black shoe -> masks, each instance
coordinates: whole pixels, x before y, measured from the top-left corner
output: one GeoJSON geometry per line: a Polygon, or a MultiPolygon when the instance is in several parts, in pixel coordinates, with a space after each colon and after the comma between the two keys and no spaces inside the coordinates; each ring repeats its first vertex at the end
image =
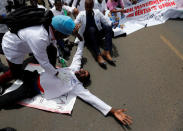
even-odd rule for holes
{"type": "Polygon", "coordinates": [[[116,66],[115,61],[113,60],[104,59],[111,65],[114,66],[116,66]]]}
{"type": "Polygon", "coordinates": [[[102,57],[111,65],[113,66],[117,66],[116,65],[114,60],[110,60],[106,58],[107,57],[103,55],[102,57]]]}
{"type": "Polygon", "coordinates": [[[10,83],[1,84],[0,87],[0,95],[3,95],[7,88],[8,88],[14,83],[8,82],[10,83]]]}
{"type": "Polygon", "coordinates": [[[100,66],[104,69],[107,69],[107,65],[105,61],[101,55],[98,55],[97,57],[97,61],[100,66]]]}
{"type": "Polygon", "coordinates": [[[98,63],[103,69],[107,69],[107,65],[106,62],[101,62],[103,63],[98,63]]]}
{"type": "Polygon", "coordinates": [[[4,89],[1,85],[0,87],[0,95],[4,95],[3,94],[5,91],[5,87],[4,89]]]}
{"type": "Polygon", "coordinates": [[[9,127],[5,127],[7,128],[0,129],[0,131],[16,131],[16,129],[9,127]]]}

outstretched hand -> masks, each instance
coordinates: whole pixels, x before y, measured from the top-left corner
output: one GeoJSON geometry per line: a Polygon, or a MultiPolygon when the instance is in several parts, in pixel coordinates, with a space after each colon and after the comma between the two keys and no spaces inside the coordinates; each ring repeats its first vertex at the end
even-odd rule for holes
{"type": "Polygon", "coordinates": [[[114,109],[112,108],[110,112],[111,114],[112,112],[113,116],[123,124],[125,125],[129,125],[132,124],[132,117],[129,116],[124,113],[124,112],[128,110],[126,109],[114,109]]]}

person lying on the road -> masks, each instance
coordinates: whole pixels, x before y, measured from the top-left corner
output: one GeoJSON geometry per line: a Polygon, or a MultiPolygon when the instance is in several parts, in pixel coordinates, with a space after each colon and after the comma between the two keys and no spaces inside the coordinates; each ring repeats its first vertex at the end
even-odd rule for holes
{"type": "MultiPolygon", "coordinates": [[[[84,84],[89,81],[90,77],[90,76],[89,72],[83,69],[80,69],[81,65],[81,61],[83,50],[84,42],[79,42],[78,47],[71,64],[69,67],[59,68],[56,70],[61,74],[65,74],[66,77],[61,80],[62,79],[59,79],[55,76],[51,75],[46,71],[40,74],[40,76],[35,72],[25,71],[24,83],[16,90],[6,94],[2,96],[0,96],[0,108],[4,108],[3,107],[21,100],[28,97],[32,97],[41,92],[46,99],[53,99],[69,92],[69,93],[74,94],[90,104],[100,111],[105,115],[112,114],[113,117],[120,121],[123,125],[128,125],[132,124],[132,118],[124,113],[127,109],[115,109],[110,106],[91,93],[90,92],[90,91],[84,88],[83,85],[84,84]],[[17,95],[17,91],[18,92],[22,93],[19,95],[17,95]]],[[[48,52],[54,52],[54,54],[56,60],[56,56],[57,50],[54,48],[49,47],[48,52]]],[[[54,67],[56,64],[54,60],[49,62],[53,64],[54,67]]]]}

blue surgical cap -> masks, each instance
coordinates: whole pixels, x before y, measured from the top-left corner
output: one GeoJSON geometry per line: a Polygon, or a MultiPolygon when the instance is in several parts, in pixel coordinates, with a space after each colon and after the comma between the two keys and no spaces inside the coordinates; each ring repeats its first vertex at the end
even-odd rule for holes
{"type": "Polygon", "coordinates": [[[74,27],[75,29],[75,24],[73,20],[68,16],[60,15],[56,15],[58,16],[54,16],[52,19],[52,23],[51,23],[54,29],[62,33],[67,35],[72,34],[74,27]]]}

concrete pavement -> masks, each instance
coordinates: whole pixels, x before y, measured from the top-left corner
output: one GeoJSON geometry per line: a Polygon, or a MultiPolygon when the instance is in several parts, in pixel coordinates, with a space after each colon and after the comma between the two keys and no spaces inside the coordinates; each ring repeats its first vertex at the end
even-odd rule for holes
{"type": "MultiPolygon", "coordinates": [[[[170,20],[164,24],[143,29],[127,36],[113,39],[114,46],[116,50],[115,57],[117,66],[115,67],[108,65],[107,71],[100,68],[93,58],[90,52],[86,48],[84,51],[84,55],[87,59],[86,65],[84,66],[91,74],[92,83],[88,88],[90,91],[110,105],[116,108],[127,108],[128,110],[127,114],[133,117],[134,123],[130,127],[132,131],[183,131],[183,121],[182,116],[183,102],[183,63],[182,59],[183,53],[182,37],[183,31],[183,24],[181,20],[170,20]]],[[[65,115],[47,112],[35,109],[24,107],[18,109],[4,110],[0,110],[0,129],[7,126],[16,128],[19,131],[123,131],[128,129],[124,128],[111,117],[105,117],[99,112],[92,107],[77,98],[73,111],[72,116],[65,115]]],[[[71,51],[74,53],[75,49],[71,51]]]]}

